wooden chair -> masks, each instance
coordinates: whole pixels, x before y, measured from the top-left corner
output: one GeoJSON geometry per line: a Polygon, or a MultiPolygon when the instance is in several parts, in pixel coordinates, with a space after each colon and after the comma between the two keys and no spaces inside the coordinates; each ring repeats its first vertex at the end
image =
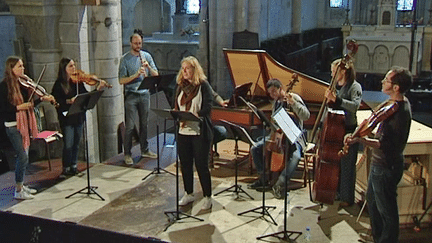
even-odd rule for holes
{"type": "Polygon", "coordinates": [[[298,167],[298,168],[303,170],[303,181],[304,187],[307,187],[308,183],[309,183],[314,180],[315,162],[315,156],[316,158],[315,149],[315,145],[310,143],[307,147],[305,153],[304,151],[303,157],[300,161],[298,167]]]}
{"type": "Polygon", "coordinates": [[[50,104],[46,102],[42,102],[35,108],[37,109],[35,113],[37,117],[39,131],[36,137],[32,139],[42,141],[45,145],[46,154],[48,159],[49,169],[51,172],[52,168],[51,163],[51,159],[50,144],[55,143],[53,142],[58,141],[64,136],[60,132],[60,126],[58,120],[56,111],[54,107],[50,104]]]}

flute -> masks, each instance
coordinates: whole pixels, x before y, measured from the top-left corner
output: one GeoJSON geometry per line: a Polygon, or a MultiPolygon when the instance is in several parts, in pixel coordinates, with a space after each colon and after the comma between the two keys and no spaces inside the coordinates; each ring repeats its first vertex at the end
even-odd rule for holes
{"type": "MultiPolygon", "coordinates": [[[[141,56],[141,51],[139,54],[139,58],[143,68],[146,68],[144,69],[148,68],[148,64],[147,60],[143,59],[142,54],[141,56]],[[147,66],[146,64],[147,62],[147,66]]],[[[147,72],[145,69],[144,77],[147,77],[147,72]]]]}

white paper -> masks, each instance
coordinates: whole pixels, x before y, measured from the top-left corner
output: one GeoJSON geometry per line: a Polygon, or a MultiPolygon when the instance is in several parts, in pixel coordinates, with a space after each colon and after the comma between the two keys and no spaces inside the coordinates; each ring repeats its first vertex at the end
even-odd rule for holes
{"type": "Polygon", "coordinates": [[[297,140],[300,136],[302,133],[301,131],[294,122],[286,111],[282,108],[283,109],[280,109],[272,116],[276,123],[282,130],[289,140],[291,144],[292,144],[297,141],[297,140]]]}

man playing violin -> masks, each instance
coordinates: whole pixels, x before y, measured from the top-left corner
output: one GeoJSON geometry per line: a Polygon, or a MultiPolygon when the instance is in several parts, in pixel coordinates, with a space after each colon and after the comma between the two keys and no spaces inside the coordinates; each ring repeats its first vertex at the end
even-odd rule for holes
{"type": "Polygon", "coordinates": [[[0,84],[0,112],[1,116],[0,120],[4,125],[6,129],[6,133],[16,153],[15,176],[16,185],[14,194],[14,198],[23,200],[26,199],[32,199],[37,191],[24,185],[24,176],[29,160],[28,155],[31,138],[36,137],[38,132],[34,110],[34,102],[32,94],[41,95],[35,102],[46,101],[55,102],[54,96],[37,92],[29,86],[25,86],[20,83],[24,81],[18,79],[25,79],[25,82],[30,82],[29,78],[24,73],[24,65],[22,59],[18,57],[11,56],[6,60],[5,75],[4,79],[0,84]]]}
{"type": "Polygon", "coordinates": [[[119,70],[119,80],[120,84],[124,85],[125,125],[125,140],[124,145],[125,163],[130,165],[134,163],[131,156],[132,140],[135,124],[135,120],[138,116],[139,128],[139,137],[142,157],[157,158],[157,155],[148,149],[147,133],[147,129],[150,106],[150,91],[146,89],[137,90],[146,76],[158,76],[158,71],[151,55],[147,52],[142,51],[142,36],[138,33],[134,33],[130,38],[131,50],[123,55],[120,61],[119,70]]]}
{"type": "MultiPolygon", "coordinates": [[[[281,106],[288,111],[294,113],[294,121],[301,130],[303,127],[303,121],[309,119],[310,113],[308,109],[299,95],[291,92],[290,93],[286,93],[282,86],[282,83],[277,79],[272,79],[267,82],[266,87],[269,94],[273,101],[273,112],[277,111],[281,106]]],[[[273,186],[273,191],[276,198],[283,199],[286,191],[285,184],[285,180],[289,181],[295,170],[301,158],[302,149],[300,143],[298,142],[289,147],[287,155],[285,157],[289,160],[288,165],[282,172],[273,186]]],[[[262,139],[255,144],[257,145],[252,147],[251,151],[256,169],[259,176],[258,180],[248,186],[249,188],[256,189],[268,185],[268,180],[267,176],[263,174],[264,169],[263,152],[264,140],[262,139]]],[[[267,142],[270,138],[266,138],[267,142]]]]}
{"type": "Polygon", "coordinates": [[[399,234],[399,218],[397,200],[397,185],[401,179],[403,172],[404,157],[403,154],[407,141],[410,129],[412,116],[409,101],[404,95],[407,90],[412,86],[412,75],[407,69],[400,67],[393,67],[386,75],[382,82],[382,92],[387,94],[391,97],[385,102],[392,102],[397,106],[397,110],[392,110],[393,113],[380,123],[374,138],[362,137],[355,137],[348,135],[345,139],[345,143],[349,145],[360,142],[372,149],[370,173],[368,180],[367,199],[373,238],[375,242],[398,242],[399,234]]]}

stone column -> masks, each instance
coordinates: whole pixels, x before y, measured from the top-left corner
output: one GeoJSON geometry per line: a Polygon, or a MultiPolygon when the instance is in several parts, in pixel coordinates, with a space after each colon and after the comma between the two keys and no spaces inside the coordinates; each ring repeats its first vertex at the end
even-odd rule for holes
{"type": "Polygon", "coordinates": [[[232,47],[232,36],[234,31],[235,7],[235,1],[227,0],[222,0],[220,1],[210,1],[210,7],[213,11],[210,12],[210,58],[212,61],[210,68],[210,77],[213,85],[221,96],[226,97],[230,94],[234,87],[226,84],[231,84],[230,77],[222,49],[232,47]]]}
{"type": "Polygon", "coordinates": [[[122,52],[121,34],[122,30],[121,19],[121,5],[120,1],[114,0],[102,0],[99,6],[89,8],[91,15],[89,36],[90,41],[89,45],[90,57],[93,73],[114,86],[110,89],[106,88],[99,102],[97,107],[100,154],[102,160],[105,160],[118,154],[117,141],[117,130],[124,117],[124,110],[122,86],[119,85],[118,78],[118,67],[122,52]]]}
{"type": "Polygon", "coordinates": [[[298,34],[302,33],[302,15],[301,11],[302,7],[302,3],[301,0],[293,0],[292,5],[293,12],[292,15],[292,33],[294,34],[298,34]]]}
{"type": "Polygon", "coordinates": [[[431,61],[432,45],[432,27],[430,26],[425,26],[424,29],[423,45],[422,64],[422,71],[431,71],[432,69],[431,61]]]}
{"type": "Polygon", "coordinates": [[[36,80],[45,65],[48,66],[40,83],[49,93],[57,75],[57,63],[60,52],[59,37],[57,25],[60,15],[60,6],[56,3],[48,3],[42,0],[5,0],[10,8],[11,14],[16,17],[16,24],[17,28],[16,35],[17,40],[21,43],[24,48],[21,53],[15,53],[21,55],[25,62],[26,72],[30,77],[36,80]]]}
{"type": "Polygon", "coordinates": [[[237,1],[236,2],[237,6],[236,7],[236,12],[235,31],[243,31],[246,29],[248,29],[249,9],[249,0],[239,0],[237,1]]]}

